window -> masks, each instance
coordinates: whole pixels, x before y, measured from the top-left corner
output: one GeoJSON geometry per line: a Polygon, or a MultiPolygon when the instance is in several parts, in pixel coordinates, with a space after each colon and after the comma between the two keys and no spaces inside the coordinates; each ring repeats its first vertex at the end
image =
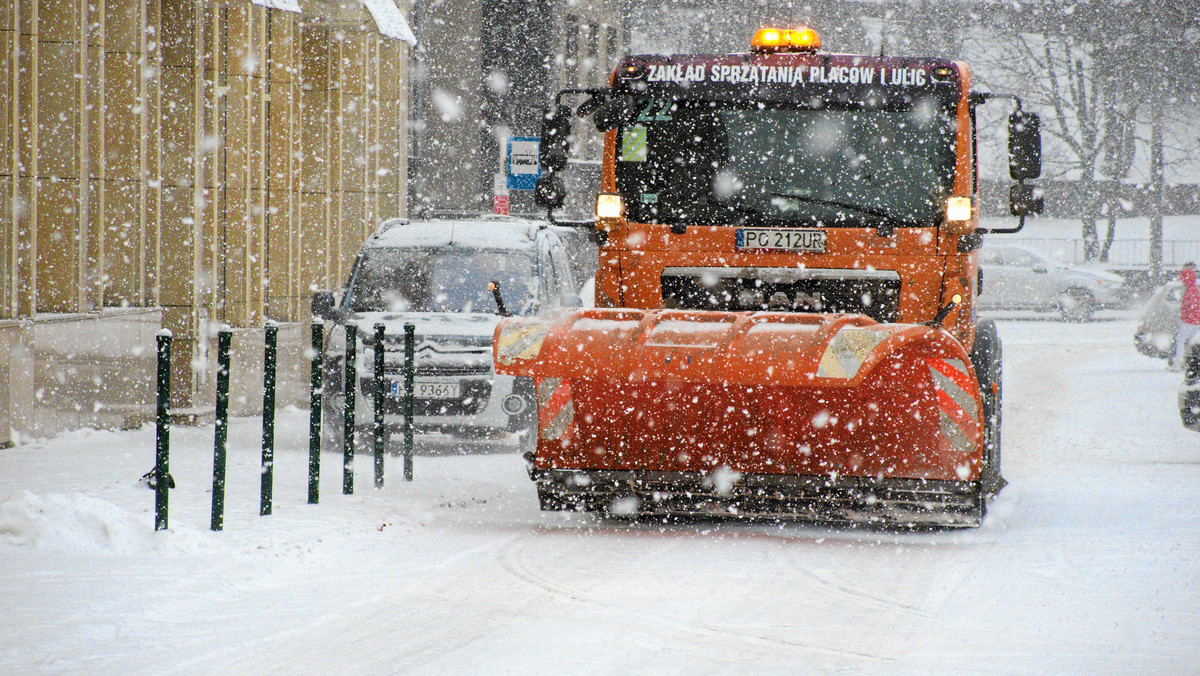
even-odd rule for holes
{"type": "Polygon", "coordinates": [[[1001,253],[996,250],[990,250],[986,249],[980,251],[979,261],[980,265],[997,266],[1003,264],[1001,253]]]}
{"type": "Polygon", "coordinates": [[[1009,250],[1005,253],[1005,264],[1011,266],[1028,268],[1041,267],[1045,267],[1044,263],[1029,253],[1022,251],[1013,249],[1009,250]]]}
{"type": "Polygon", "coordinates": [[[489,281],[499,281],[507,308],[515,314],[527,314],[533,311],[537,294],[533,257],[525,252],[460,248],[438,249],[414,248],[376,248],[367,251],[355,269],[348,293],[348,307],[355,312],[387,311],[398,312],[496,312],[494,300],[487,286],[489,281]]]}
{"type": "MultiPolygon", "coordinates": [[[[606,49],[607,71],[611,72],[615,68],[620,57],[619,48],[619,33],[617,28],[613,26],[606,26],[606,49]]],[[[602,83],[603,84],[607,83],[607,79],[602,83]]]]}
{"type": "Polygon", "coordinates": [[[598,58],[599,54],[600,26],[595,23],[590,23],[585,26],[587,50],[583,60],[583,64],[585,75],[585,87],[598,86],[599,72],[601,65],[598,58]]]}
{"type": "Polygon", "coordinates": [[[575,15],[566,15],[564,23],[565,43],[563,55],[564,63],[564,82],[567,87],[573,87],[577,86],[579,58],[579,34],[580,28],[579,17],[575,15]]]}

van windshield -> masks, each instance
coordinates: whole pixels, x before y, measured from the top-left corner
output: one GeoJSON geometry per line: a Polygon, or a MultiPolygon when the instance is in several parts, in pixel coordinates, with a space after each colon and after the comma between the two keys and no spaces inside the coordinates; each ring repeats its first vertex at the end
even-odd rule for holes
{"type": "Polygon", "coordinates": [[[492,295],[487,286],[489,281],[499,281],[507,310],[520,315],[533,313],[537,295],[538,278],[533,255],[523,251],[461,248],[447,249],[379,248],[366,251],[355,269],[347,295],[347,307],[353,312],[466,312],[495,313],[497,309],[492,295]]]}

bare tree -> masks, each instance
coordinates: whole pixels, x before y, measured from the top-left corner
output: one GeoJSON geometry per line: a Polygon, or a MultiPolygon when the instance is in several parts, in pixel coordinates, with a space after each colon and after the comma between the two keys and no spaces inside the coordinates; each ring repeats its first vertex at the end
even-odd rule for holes
{"type": "MultiPolygon", "coordinates": [[[[1047,112],[1047,178],[1075,179],[1083,200],[1081,231],[1086,259],[1106,260],[1115,234],[1117,216],[1121,209],[1119,186],[1130,174],[1138,142],[1146,148],[1149,161],[1148,213],[1151,219],[1150,266],[1156,271],[1161,266],[1164,129],[1195,111],[1176,104],[1198,92],[1196,65],[1200,60],[1200,15],[1189,4],[1170,0],[1034,0],[1027,2],[985,0],[974,7],[986,37],[979,72],[986,84],[1022,94],[1028,103],[1047,112]],[[1096,224],[1101,213],[1108,215],[1108,229],[1101,247],[1096,224]],[[1148,137],[1136,137],[1139,122],[1150,128],[1148,137]]],[[[1181,149],[1176,155],[1200,155],[1200,149],[1181,149]]]]}
{"type": "MultiPolygon", "coordinates": [[[[1194,113],[1200,89],[1196,66],[1200,61],[1200,15],[1192,4],[1169,0],[1128,0],[1119,6],[1125,26],[1124,47],[1134,56],[1126,62],[1128,85],[1131,95],[1144,102],[1145,118],[1150,127],[1149,149],[1150,163],[1149,169],[1150,267],[1152,274],[1159,274],[1162,268],[1164,168],[1167,163],[1165,153],[1169,127],[1181,127],[1182,117],[1194,113]]],[[[1200,156],[1199,140],[1185,140],[1176,154],[1179,162],[1200,156]]]]}
{"type": "Polygon", "coordinates": [[[1108,126],[1103,136],[1100,172],[1109,183],[1103,191],[1104,199],[1102,209],[1107,217],[1107,227],[1098,257],[1101,262],[1107,262],[1116,233],[1118,215],[1126,210],[1120,185],[1128,176],[1134,160],[1136,140],[1135,133],[1137,105],[1127,97],[1120,95],[1118,88],[1120,76],[1110,73],[1101,78],[1104,87],[1101,96],[1102,105],[1111,110],[1105,122],[1108,126]]]}
{"type": "Polygon", "coordinates": [[[1045,111],[1044,133],[1048,136],[1046,159],[1047,178],[1074,178],[1083,201],[1081,217],[1085,258],[1094,260],[1101,252],[1096,224],[1104,204],[1111,199],[1098,179],[1118,167],[1102,165],[1106,149],[1126,147],[1125,133],[1136,102],[1124,98],[1127,90],[1119,86],[1120,69],[1113,61],[1110,42],[1105,38],[1117,21],[1108,5],[1069,0],[1045,0],[1029,4],[991,3],[980,4],[984,41],[990,47],[977,57],[980,80],[991,87],[1018,93],[1030,107],[1045,111]]]}

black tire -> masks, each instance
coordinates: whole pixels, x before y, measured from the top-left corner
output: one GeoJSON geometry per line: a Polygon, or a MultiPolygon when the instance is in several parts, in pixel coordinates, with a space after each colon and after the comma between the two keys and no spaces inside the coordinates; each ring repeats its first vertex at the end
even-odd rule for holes
{"type": "Polygon", "coordinates": [[[1183,395],[1180,405],[1180,416],[1182,425],[1186,428],[1195,431],[1200,431],[1200,392],[1190,391],[1183,395]]]}
{"type": "Polygon", "coordinates": [[[975,339],[970,355],[980,386],[983,408],[984,434],[983,467],[981,474],[981,492],[984,496],[997,494],[1007,483],[1001,475],[1001,443],[1003,390],[1002,345],[993,319],[985,319],[977,322],[975,339]]]}
{"type": "Polygon", "coordinates": [[[1069,288],[1062,293],[1059,298],[1059,308],[1064,320],[1075,322],[1083,322],[1089,320],[1093,315],[1096,309],[1096,303],[1092,294],[1085,289],[1077,288],[1069,288]]]}

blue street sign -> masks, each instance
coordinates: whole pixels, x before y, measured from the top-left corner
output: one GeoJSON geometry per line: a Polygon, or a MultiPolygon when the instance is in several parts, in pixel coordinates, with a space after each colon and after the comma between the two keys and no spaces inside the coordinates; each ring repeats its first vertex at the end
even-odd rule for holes
{"type": "Polygon", "coordinates": [[[509,190],[533,190],[540,175],[540,137],[510,137],[507,146],[507,161],[506,166],[507,186],[509,190]]]}

